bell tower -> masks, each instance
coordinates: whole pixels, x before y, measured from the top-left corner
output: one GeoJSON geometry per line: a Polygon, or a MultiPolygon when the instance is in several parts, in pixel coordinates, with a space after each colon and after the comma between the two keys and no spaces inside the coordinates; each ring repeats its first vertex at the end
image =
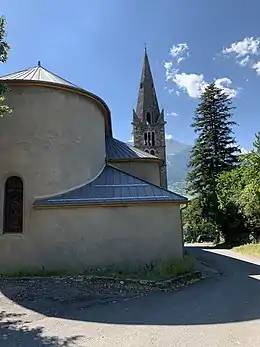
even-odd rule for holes
{"type": "Polygon", "coordinates": [[[133,110],[133,119],[132,123],[133,127],[133,132],[134,146],[139,149],[147,152],[160,158],[163,162],[160,168],[160,173],[161,177],[160,181],[162,187],[167,188],[166,154],[165,145],[165,129],[164,110],[160,111],[152,75],[147,52],[146,47],[145,49],[143,64],[137,104],[136,110],[133,110]]]}

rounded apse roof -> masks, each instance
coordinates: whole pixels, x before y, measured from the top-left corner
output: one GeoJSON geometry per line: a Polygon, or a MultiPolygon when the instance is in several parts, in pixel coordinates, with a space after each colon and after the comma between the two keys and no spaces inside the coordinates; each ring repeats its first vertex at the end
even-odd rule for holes
{"type": "Polygon", "coordinates": [[[44,68],[41,65],[39,61],[37,66],[33,67],[6,75],[0,77],[0,83],[1,81],[11,86],[14,85],[39,85],[44,86],[71,91],[72,92],[83,95],[90,98],[95,101],[102,110],[104,115],[106,128],[106,133],[112,136],[111,114],[109,108],[105,102],[101,98],[94,94],[85,90],[82,88],[66,80],[44,68]]]}

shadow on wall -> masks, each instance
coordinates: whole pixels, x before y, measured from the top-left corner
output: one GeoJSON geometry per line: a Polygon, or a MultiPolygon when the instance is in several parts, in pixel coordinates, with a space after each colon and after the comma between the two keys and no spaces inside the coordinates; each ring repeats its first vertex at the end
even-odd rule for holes
{"type": "MultiPolygon", "coordinates": [[[[87,297],[77,297],[74,302],[73,296],[64,302],[54,299],[60,289],[56,286],[48,292],[48,297],[42,300],[36,300],[30,296],[25,299],[18,293],[14,294],[13,287],[5,282],[1,282],[1,289],[4,295],[18,304],[32,310],[51,317],[53,316],[67,319],[112,324],[157,325],[206,325],[248,321],[260,319],[260,281],[253,277],[260,274],[260,266],[215,253],[207,249],[199,247],[192,247],[188,250],[222,271],[222,275],[212,277],[184,288],[177,292],[165,293],[150,293],[146,296],[141,296],[127,300],[120,300],[116,303],[108,304],[107,300],[102,301],[95,291],[87,297]]],[[[24,292],[27,288],[22,288],[24,292]]]]}
{"type": "Polygon", "coordinates": [[[51,347],[62,347],[70,346],[78,340],[81,336],[75,336],[65,339],[60,339],[56,337],[43,336],[43,328],[31,328],[26,327],[26,323],[23,318],[24,318],[25,314],[9,313],[4,312],[6,311],[0,311],[0,346],[7,347],[22,346],[31,347],[35,346],[42,347],[40,346],[51,347]]]}

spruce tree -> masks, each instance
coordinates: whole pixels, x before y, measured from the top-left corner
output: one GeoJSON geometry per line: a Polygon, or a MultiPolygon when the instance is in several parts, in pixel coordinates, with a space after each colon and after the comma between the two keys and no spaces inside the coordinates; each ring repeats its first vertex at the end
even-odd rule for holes
{"type": "Polygon", "coordinates": [[[233,135],[232,127],[237,124],[232,119],[232,113],[234,108],[231,99],[213,83],[208,85],[201,96],[201,100],[195,112],[192,125],[195,131],[198,135],[192,150],[189,164],[188,185],[188,190],[191,194],[196,196],[203,202],[204,208],[204,216],[217,222],[217,212],[218,208],[216,187],[218,178],[220,174],[233,168],[238,162],[238,155],[240,152],[233,135]]]}

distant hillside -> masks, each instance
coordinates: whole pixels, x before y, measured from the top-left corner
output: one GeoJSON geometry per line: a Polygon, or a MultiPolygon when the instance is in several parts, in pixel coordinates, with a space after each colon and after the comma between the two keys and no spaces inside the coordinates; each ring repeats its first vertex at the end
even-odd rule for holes
{"type": "Polygon", "coordinates": [[[185,182],[188,170],[187,166],[189,161],[189,157],[192,146],[184,143],[181,143],[173,139],[169,139],[171,140],[166,140],[167,165],[168,181],[168,188],[178,194],[182,195],[187,196],[186,189],[186,182],[185,182]]]}
{"type": "Polygon", "coordinates": [[[188,170],[187,166],[189,161],[189,157],[192,146],[178,141],[174,139],[167,139],[166,142],[167,167],[168,179],[168,183],[169,189],[179,194],[186,196],[186,184],[185,182],[188,170]]]}

